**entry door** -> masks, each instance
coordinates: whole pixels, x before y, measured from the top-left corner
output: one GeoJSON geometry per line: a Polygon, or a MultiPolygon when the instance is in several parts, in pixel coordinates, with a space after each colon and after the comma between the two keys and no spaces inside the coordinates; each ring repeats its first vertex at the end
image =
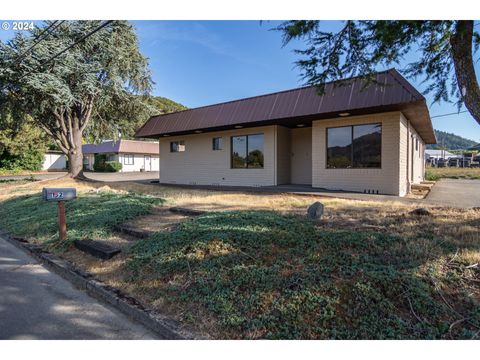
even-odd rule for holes
{"type": "Polygon", "coordinates": [[[144,155],[144,167],[145,171],[151,171],[151,159],[150,155],[144,155]]]}

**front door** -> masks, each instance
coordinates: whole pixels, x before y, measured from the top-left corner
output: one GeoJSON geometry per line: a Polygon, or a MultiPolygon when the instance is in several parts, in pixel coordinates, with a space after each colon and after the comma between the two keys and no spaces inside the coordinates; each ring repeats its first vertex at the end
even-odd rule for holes
{"type": "Polygon", "coordinates": [[[144,155],[144,167],[145,171],[151,171],[151,159],[150,155],[144,155]]]}

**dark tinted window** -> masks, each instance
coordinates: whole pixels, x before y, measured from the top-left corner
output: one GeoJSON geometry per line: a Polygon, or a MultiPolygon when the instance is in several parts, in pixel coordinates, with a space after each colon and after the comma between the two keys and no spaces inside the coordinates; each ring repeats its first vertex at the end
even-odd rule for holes
{"type": "Polygon", "coordinates": [[[247,168],[264,168],[264,155],[263,151],[264,143],[264,134],[258,134],[256,135],[248,135],[247,138],[248,155],[247,162],[247,168]]]}
{"type": "Polygon", "coordinates": [[[332,128],[327,128],[327,168],[381,168],[381,124],[368,124],[366,125],[360,125],[332,128]]]}
{"type": "Polygon", "coordinates": [[[352,167],[352,126],[347,127],[329,128],[327,130],[327,168],[347,168],[352,167]]]}
{"type": "Polygon", "coordinates": [[[212,140],[212,149],[215,150],[222,150],[223,148],[223,138],[221,137],[214,137],[212,140]]]}
{"type": "Polygon", "coordinates": [[[256,134],[254,135],[238,136],[232,137],[232,155],[231,164],[232,168],[264,168],[264,155],[263,151],[264,145],[264,134],[256,134]]]}
{"type": "Polygon", "coordinates": [[[246,168],[247,164],[247,140],[246,136],[238,136],[236,137],[232,137],[232,168],[246,168]]]}
{"type": "Polygon", "coordinates": [[[353,166],[356,168],[381,168],[381,124],[370,124],[366,125],[353,126],[353,166]]]}
{"type": "Polygon", "coordinates": [[[170,152],[181,152],[185,151],[185,145],[184,141],[173,141],[175,142],[170,142],[170,152]]]}

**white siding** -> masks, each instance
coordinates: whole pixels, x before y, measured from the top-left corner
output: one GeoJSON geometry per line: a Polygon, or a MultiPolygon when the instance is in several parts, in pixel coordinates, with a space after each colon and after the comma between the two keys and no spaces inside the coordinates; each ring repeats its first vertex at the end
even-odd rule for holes
{"type": "Polygon", "coordinates": [[[246,129],[238,129],[200,134],[170,137],[161,137],[160,142],[160,152],[161,156],[160,167],[160,183],[202,185],[258,186],[276,185],[276,153],[275,149],[276,133],[276,126],[266,126],[246,129]],[[264,169],[231,169],[231,136],[257,134],[264,133],[264,169]],[[170,148],[170,142],[184,140],[186,151],[171,153],[170,148]],[[212,150],[212,137],[223,137],[223,150],[216,151],[212,150]]]}
{"type": "Polygon", "coordinates": [[[66,158],[65,154],[51,153],[45,153],[44,158],[42,166],[42,170],[61,170],[66,169],[66,158]]]}
{"type": "Polygon", "coordinates": [[[125,164],[125,155],[131,155],[129,154],[120,153],[117,156],[116,160],[122,164],[122,172],[137,172],[142,170],[149,171],[159,171],[159,156],[155,155],[141,154],[130,154],[134,156],[134,160],[133,164],[125,164]],[[150,156],[151,162],[151,169],[145,167],[145,156],[150,156]]]}

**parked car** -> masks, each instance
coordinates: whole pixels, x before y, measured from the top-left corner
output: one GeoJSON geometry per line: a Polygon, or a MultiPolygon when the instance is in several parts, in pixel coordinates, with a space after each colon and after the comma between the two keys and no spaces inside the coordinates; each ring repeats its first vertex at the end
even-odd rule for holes
{"type": "Polygon", "coordinates": [[[448,163],[447,163],[449,167],[459,167],[461,162],[461,160],[460,158],[452,157],[448,159],[448,163]]]}
{"type": "Polygon", "coordinates": [[[442,168],[442,167],[446,167],[447,165],[447,160],[442,158],[439,158],[437,162],[437,167],[442,168]]]}

